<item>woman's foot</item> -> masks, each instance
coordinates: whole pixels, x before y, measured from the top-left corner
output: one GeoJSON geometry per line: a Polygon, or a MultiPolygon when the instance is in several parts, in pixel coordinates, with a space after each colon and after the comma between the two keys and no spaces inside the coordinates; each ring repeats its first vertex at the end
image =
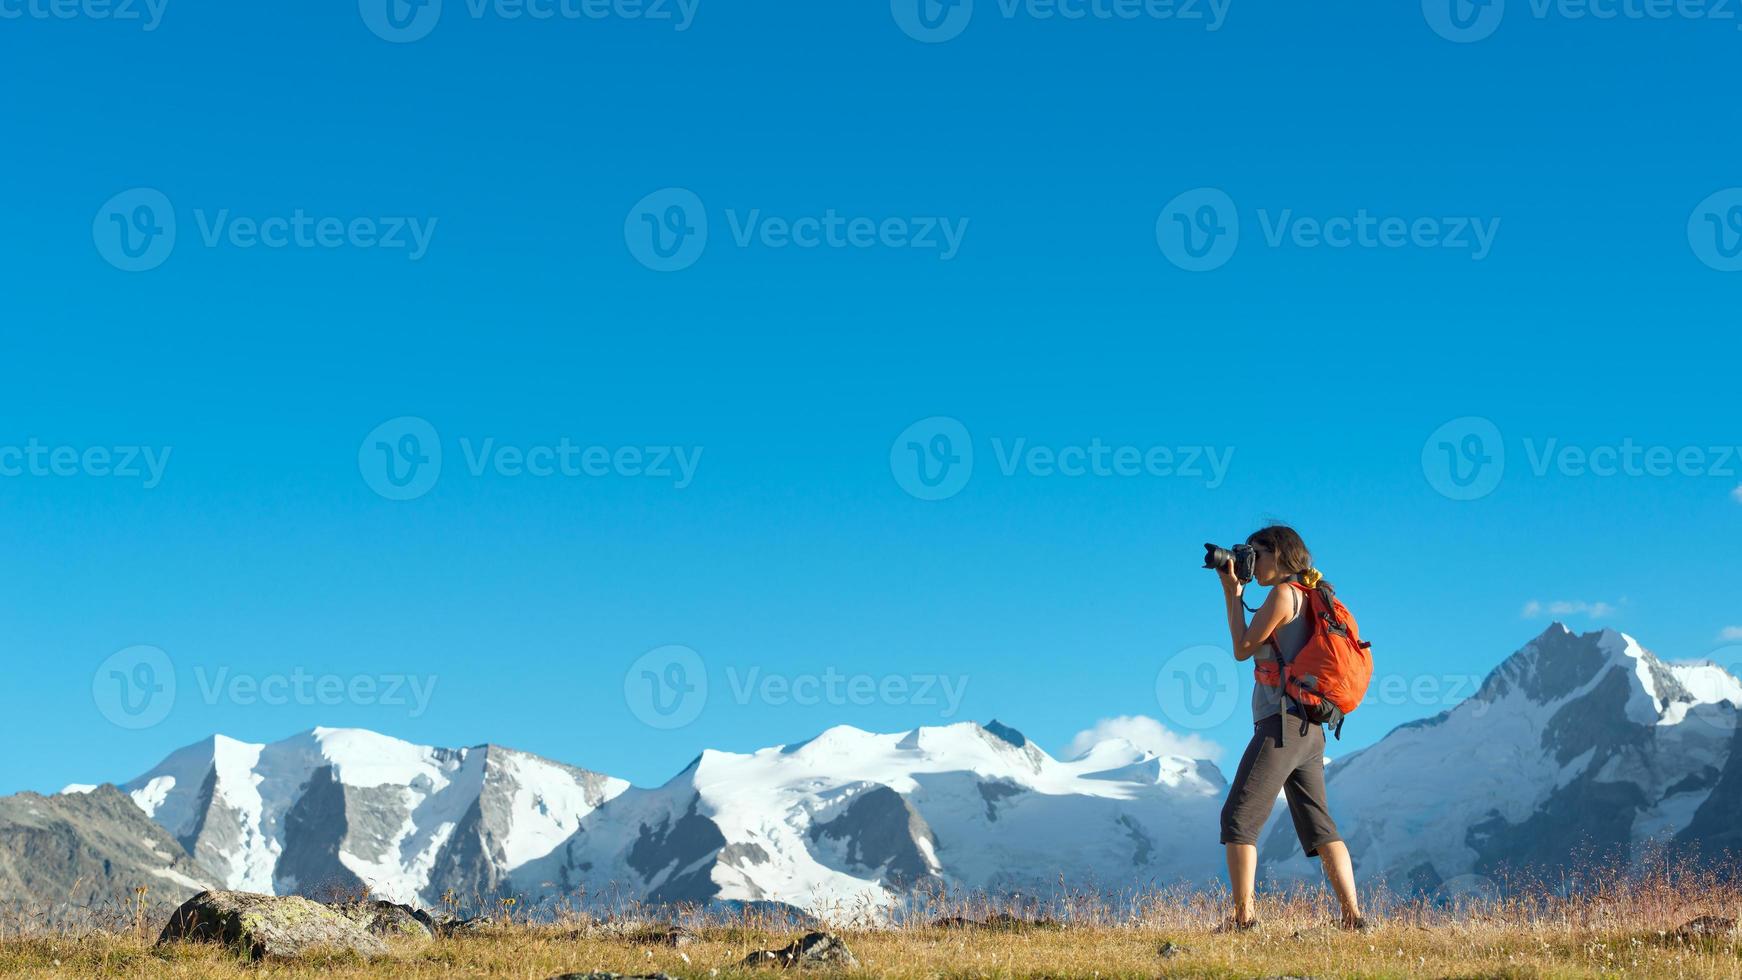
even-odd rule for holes
{"type": "Polygon", "coordinates": [[[1364,933],[1371,931],[1372,927],[1361,915],[1357,914],[1352,917],[1344,917],[1339,926],[1344,930],[1364,933]]]}
{"type": "Polygon", "coordinates": [[[1256,917],[1243,921],[1235,917],[1230,917],[1212,929],[1212,933],[1218,934],[1223,933],[1248,931],[1255,928],[1259,925],[1259,921],[1256,917]]]}

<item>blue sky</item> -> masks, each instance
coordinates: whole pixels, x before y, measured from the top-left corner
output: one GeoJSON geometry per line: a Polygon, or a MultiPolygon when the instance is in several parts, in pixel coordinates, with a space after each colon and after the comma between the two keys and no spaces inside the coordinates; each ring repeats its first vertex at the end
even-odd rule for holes
{"type": "Polygon", "coordinates": [[[7,161],[0,424],[0,646],[9,665],[0,792],[129,777],[210,732],[266,741],[317,725],[359,726],[433,744],[505,743],[646,784],[664,781],[704,747],[743,750],[805,738],[838,721],[877,731],[997,717],[1057,752],[1103,718],[1147,717],[1232,766],[1246,737],[1249,677],[1192,652],[1227,640],[1214,576],[1197,568],[1204,540],[1234,541],[1272,517],[1295,522],[1375,642],[1380,672],[1429,692],[1364,705],[1332,757],[1442,708],[1552,619],[1625,629],[1667,657],[1742,658],[1723,631],[1742,622],[1723,560],[1742,541],[1735,375],[1742,162],[1736,99],[1710,74],[1742,45],[1734,19],[1597,17],[1514,0],[1460,35],[1431,3],[1378,10],[1225,6],[1121,5],[1135,17],[1043,18],[1049,6],[980,0],[968,15],[882,4],[698,4],[684,29],[626,1],[533,19],[515,7],[448,0],[436,20],[388,21],[371,3],[283,8],[174,0],[119,20],[97,5],[0,4],[7,161]],[[938,491],[902,469],[911,443],[974,460],[938,491]],[[1165,679],[1202,663],[1224,695],[1183,709],[1165,679]],[[1134,474],[1065,476],[1046,460],[1096,448],[1134,474]],[[1204,260],[1180,251],[1180,228],[1223,235],[1204,260]],[[421,484],[376,492],[438,445],[421,484]],[[1603,476],[1606,447],[1638,464],[1603,476]]]}

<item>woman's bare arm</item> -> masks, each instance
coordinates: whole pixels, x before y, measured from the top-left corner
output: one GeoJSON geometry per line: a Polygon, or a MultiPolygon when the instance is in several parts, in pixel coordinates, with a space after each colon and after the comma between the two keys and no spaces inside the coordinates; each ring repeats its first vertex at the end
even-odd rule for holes
{"type": "Polygon", "coordinates": [[[1231,561],[1220,570],[1220,577],[1223,585],[1234,655],[1237,661],[1245,661],[1253,657],[1285,619],[1283,593],[1288,590],[1281,586],[1272,589],[1254,616],[1250,625],[1246,623],[1241,584],[1234,576],[1231,561]]]}

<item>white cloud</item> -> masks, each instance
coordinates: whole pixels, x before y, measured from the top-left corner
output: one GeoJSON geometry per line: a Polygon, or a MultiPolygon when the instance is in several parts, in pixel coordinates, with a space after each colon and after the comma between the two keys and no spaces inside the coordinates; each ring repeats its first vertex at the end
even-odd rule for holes
{"type": "Polygon", "coordinates": [[[1742,641],[1742,626],[1726,626],[1720,632],[1719,639],[1726,642],[1737,641],[1742,641]]]}
{"type": "Polygon", "coordinates": [[[1612,616],[1618,609],[1615,605],[1603,601],[1594,602],[1559,600],[1544,603],[1538,600],[1531,600],[1524,605],[1521,615],[1525,618],[1536,618],[1546,613],[1553,616],[1583,615],[1594,619],[1612,616]]]}
{"type": "Polygon", "coordinates": [[[1077,733],[1065,750],[1064,758],[1073,759],[1080,756],[1096,744],[1109,738],[1123,738],[1142,749],[1162,755],[1174,755],[1217,761],[1222,753],[1222,748],[1218,743],[1194,734],[1182,734],[1171,731],[1156,719],[1145,716],[1119,716],[1099,720],[1090,728],[1077,733]]]}

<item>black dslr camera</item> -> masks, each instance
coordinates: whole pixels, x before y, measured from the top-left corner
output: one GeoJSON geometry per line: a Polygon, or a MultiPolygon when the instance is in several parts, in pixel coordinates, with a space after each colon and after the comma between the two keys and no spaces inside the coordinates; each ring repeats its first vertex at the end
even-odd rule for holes
{"type": "Polygon", "coordinates": [[[1204,569],[1218,569],[1232,560],[1236,579],[1243,584],[1253,581],[1255,571],[1256,551],[1251,545],[1239,544],[1228,550],[1213,544],[1205,543],[1206,552],[1204,569]]]}

